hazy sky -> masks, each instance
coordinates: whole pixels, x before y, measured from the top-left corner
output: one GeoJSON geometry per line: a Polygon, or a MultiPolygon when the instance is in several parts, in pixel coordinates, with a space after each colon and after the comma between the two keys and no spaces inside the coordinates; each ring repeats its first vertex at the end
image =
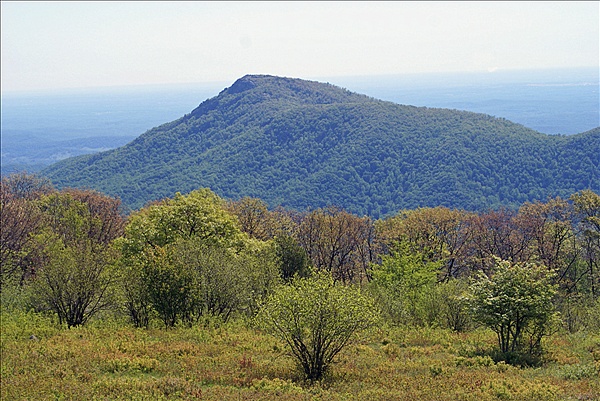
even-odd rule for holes
{"type": "Polygon", "coordinates": [[[121,85],[197,82],[231,82],[246,74],[266,74],[313,79],[339,76],[464,71],[494,71],[498,70],[590,66],[599,66],[599,2],[388,2],[19,2],[1,1],[1,59],[2,91],[28,90],[121,85]]]}

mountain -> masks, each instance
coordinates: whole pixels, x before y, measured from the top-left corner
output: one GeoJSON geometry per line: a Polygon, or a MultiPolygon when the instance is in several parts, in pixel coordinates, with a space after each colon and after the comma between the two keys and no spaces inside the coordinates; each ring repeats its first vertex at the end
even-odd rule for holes
{"type": "Polygon", "coordinates": [[[516,206],[526,201],[545,200],[549,197],[569,195],[581,189],[600,190],[600,128],[571,136],[545,135],[504,119],[472,112],[401,105],[372,98],[325,83],[264,75],[247,75],[181,118],[151,129],[126,145],[109,151],[67,159],[54,164],[41,172],[59,186],[90,187],[121,198],[127,207],[138,208],[148,201],[207,186],[224,198],[235,199],[245,196],[258,197],[270,204],[300,209],[337,205],[355,213],[381,217],[401,209],[440,205],[471,210],[516,206]]]}

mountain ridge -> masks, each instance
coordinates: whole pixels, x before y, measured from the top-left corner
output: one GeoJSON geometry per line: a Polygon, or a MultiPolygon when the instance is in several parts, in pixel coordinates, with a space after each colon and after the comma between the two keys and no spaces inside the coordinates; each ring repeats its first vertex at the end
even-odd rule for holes
{"type": "Polygon", "coordinates": [[[438,205],[478,210],[503,206],[511,207],[526,201],[543,200],[552,196],[566,196],[581,189],[598,190],[598,160],[593,151],[600,148],[600,128],[567,137],[543,134],[501,118],[471,112],[404,105],[379,100],[326,83],[265,75],[246,75],[180,118],[149,130],[123,147],[106,152],[64,160],[42,171],[58,186],[88,186],[119,197],[131,208],[136,208],[151,200],[207,186],[225,198],[260,197],[272,206],[279,205],[299,209],[336,205],[354,212],[378,217],[405,208],[438,205]]]}

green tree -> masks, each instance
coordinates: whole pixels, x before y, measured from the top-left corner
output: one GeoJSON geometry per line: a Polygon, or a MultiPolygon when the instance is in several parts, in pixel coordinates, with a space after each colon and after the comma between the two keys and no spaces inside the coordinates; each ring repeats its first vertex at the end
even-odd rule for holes
{"type": "Polygon", "coordinates": [[[33,255],[38,264],[31,279],[32,300],[36,309],[49,309],[57,314],[61,323],[66,323],[69,327],[82,325],[98,312],[114,304],[114,285],[118,275],[114,265],[117,258],[112,242],[119,233],[122,216],[117,213],[106,214],[100,211],[119,207],[118,201],[96,193],[81,191],[72,192],[64,191],[44,196],[35,201],[38,208],[41,212],[42,228],[35,234],[26,252],[33,255]],[[106,209],[101,205],[112,205],[106,209]]]}
{"type": "Polygon", "coordinates": [[[184,195],[177,193],[174,198],[170,198],[150,205],[133,214],[125,230],[125,239],[122,244],[125,255],[132,255],[138,254],[148,247],[162,247],[181,239],[198,238],[207,243],[229,247],[241,245],[243,237],[235,218],[225,210],[225,202],[210,190],[203,188],[184,195]]]}
{"type": "Polygon", "coordinates": [[[182,264],[173,262],[173,258],[177,256],[172,248],[157,248],[147,250],[148,254],[147,262],[142,267],[142,283],[149,300],[166,327],[173,327],[180,320],[191,323],[197,300],[197,284],[193,270],[182,264]]]}
{"type": "Polygon", "coordinates": [[[379,316],[375,303],[371,298],[365,295],[356,287],[342,285],[334,282],[330,275],[323,271],[310,278],[296,278],[288,285],[281,286],[266,300],[257,317],[259,325],[285,342],[306,378],[311,381],[320,380],[329,369],[335,357],[345,346],[349,344],[358,332],[369,328],[378,323],[379,316]]]}
{"type": "Polygon", "coordinates": [[[439,316],[438,316],[439,325],[459,332],[466,331],[470,328],[472,323],[467,302],[466,303],[464,295],[468,290],[468,280],[463,277],[458,279],[452,279],[445,281],[436,284],[434,290],[434,298],[431,306],[439,316]]]}
{"type": "Polygon", "coordinates": [[[372,280],[370,285],[384,307],[385,312],[396,322],[419,324],[433,323],[436,318],[436,311],[431,308],[430,302],[433,295],[433,289],[437,281],[438,272],[442,262],[429,262],[419,251],[412,251],[408,242],[399,242],[394,245],[389,255],[382,255],[382,264],[373,264],[371,270],[372,280]]]}
{"type": "Polygon", "coordinates": [[[541,343],[542,338],[551,333],[557,318],[552,300],[556,292],[556,285],[552,284],[554,274],[543,265],[528,263],[510,262],[497,259],[491,278],[481,273],[471,284],[468,298],[472,311],[474,319],[490,328],[497,334],[498,344],[505,359],[510,362],[515,356],[538,355],[542,352],[541,343]]]}
{"type": "MultiPolygon", "coordinates": [[[[121,278],[119,285],[122,295],[122,303],[133,324],[137,327],[148,327],[154,311],[152,305],[148,289],[144,284],[143,268],[150,262],[141,258],[124,258],[121,256],[118,261],[118,267],[121,273],[121,278]]],[[[115,245],[118,249],[122,249],[120,241],[116,241],[115,245]]]]}
{"type": "Polygon", "coordinates": [[[197,306],[191,302],[197,295],[197,290],[193,288],[195,276],[194,269],[181,263],[176,244],[191,240],[207,245],[241,248],[245,239],[236,223],[235,218],[224,210],[225,202],[210,190],[201,188],[186,195],[177,193],[174,198],[156,202],[133,214],[124,230],[124,236],[118,240],[118,247],[122,253],[121,265],[124,279],[121,284],[125,307],[134,324],[138,326],[147,326],[153,309],[157,311],[166,326],[171,326],[181,319],[191,321],[197,306]],[[154,283],[154,279],[164,281],[154,283]]]}
{"type": "Polygon", "coordinates": [[[256,312],[257,304],[278,281],[278,268],[272,243],[252,238],[241,231],[236,218],[225,209],[225,202],[208,189],[202,189],[186,195],[176,194],[175,199],[167,199],[144,208],[132,216],[125,230],[125,237],[118,242],[123,254],[122,264],[127,278],[122,285],[127,311],[136,325],[144,326],[148,324],[149,307],[157,312],[167,328],[181,321],[190,324],[206,314],[226,320],[235,313],[243,311],[250,313],[256,312]]]}
{"type": "Polygon", "coordinates": [[[260,306],[264,301],[281,282],[280,266],[276,251],[276,245],[272,241],[266,242],[252,240],[247,242],[244,252],[240,253],[239,257],[248,285],[249,294],[242,308],[249,316],[255,316],[258,312],[260,306]]]}
{"type": "Polygon", "coordinates": [[[284,280],[289,281],[295,276],[305,277],[309,275],[310,271],[310,262],[305,250],[301,247],[293,237],[287,236],[280,236],[275,238],[276,249],[276,253],[279,260],[281,272],[281,276],[284,280]]]}
{"type": "Polygon", "coordinates": [[[174,248],[173,267],[177,270],[186,270],[194,277],[190,280],[196,290],[194,301],[189,303],[194,306],[194,315],[198,317],[207,315],[220,318],[225,321],[237,312],[257,313],[258,304],[279,281],[279,272],[272,243],[250,240],[243,252],[235,252],[230,249],[218,246],[205,244],[197,240],[183,240],[178,242],[174,248]]]}
{"type": "Polygon", "coordinates": [[[83,325],[93,316],[102,310],[111,307],[114,302],[112,289],[118,275],[114,267],[116,256],[114,250],[110,248],[102,248],[95,246],[90,241],[81,241],[77,247],[65,245],[62,239],[51,233],[37,235],[35,240],[44,244],[43,255],[47,261],[42,268],[37,271],[35,278],[31,284],[33,306],[39,310],[50,310],[56,313],[61,324],[66,323],[68,327],[83,325]]]}

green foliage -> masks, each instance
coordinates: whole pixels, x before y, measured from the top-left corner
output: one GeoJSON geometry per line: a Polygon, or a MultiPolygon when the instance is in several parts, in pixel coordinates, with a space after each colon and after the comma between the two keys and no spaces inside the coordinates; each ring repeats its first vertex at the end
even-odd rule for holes
{"type": "Polygon", "coordinates": [[[227,247],[240,247],[244,238],[233,217],[224,210],[225,202],[208,189],[200,189],[185,195],[178,194],[172,199],[166,199],[156,204],[152,204],[132,215],[125,229],[125,235],[116,242],[122,253],[121,267],[125,278],[122,282],[122,291],[125,307],[133,323],[137,326],[148,326],[153,310],[158,312],[165,326],[173,326],[180,320],[190,323],[198,316],[199,293],[197,275],[193,267],[185,264],[182,260],[183,255],[178,255],[178,245],[192,240],[204,246],[227,247]]]}
{"type": "Polygon", "coordinates": [[[257,318],[259,325],[284,341],[307,379],[311,381],[320,380],[329,369],[336,355],[349,344],[356,334],[377,324],[379,318],[375,303],[357,288],[335,284],[332,278],[324,273],[316,273],[312,278],[295,278],[290,284],[279,287],[266,301],[257,318]]]}
{"type": "Polygon", "coordinates": [[[34,240],[46,244],[42,255],[48,262],[38,270],[31,284],[32,297],[31,302],[36,310],[50,310],[56,313],[61,324],[66,323],[68,327],[83,325],[93,316],[102,310],[110,307],[114,304],[113,293],[113,287],[118,276],[114,268],[114,264],[116,257],[112,249],[102,249],[88,242],[80,242],[77,247],[65,245],[62,239],[52,234],[41,234],[34,240]]]}
{"type": "Polygon", "coordinates": [[[557,308],[560,314],[563,325],[565,329],[572,333],[581,332],[600,332],[600,298],[582,294],[570,294],[572,295],[558,297],[557,303],[557,308]]]}
{"type": "Polygon", "coordinates": [[[187,239],[196,238],[211,244],[228,247],[237,246],[243,238],[234,218],[224,210],[225,202],[207,188],[193,191],[186,195],[177,193],[174,198],[169,198],[149,206],[132,215],[125,231],[125,239],[121,244],[126,255],[137,254],[147,247],[163,247],[174,242],[178,239],[187,239]]]}
{"type": "Polygon", "coordinates": [[[133,210],[150,201],[172,196],[176,191],[189,192],[200,186],[210,188],[227,199],[258,197],[273,207],[279,205],[300,210],[334,205],[354,213],[378,218],[405,209],[441,206],[471,210],[482,210],[504,206],[514,208],[526,201],[544,200],[551,196],[566,196],[583,189],[600,190],[598,150],[600,146],[600,128],[572,136],[544,135],[503,119],[463,111],[406,106],[374,99],[322,83],[267,76],[246,76],[185,116],[150,130],[125,146],[111,151],[64,160],[43,171],[58,187],[91,187],[119,197],[133,210]]]}
{"type": "Polygon", "coordinates": [[[32,295],[30,303],[37,310],[49,310],[57,314],[60,323],[71,327],[85,324],[92,316],[114,304],[114,285],[118,278],[118,273],[115,267],[117,254],[110,244],[113,238],[118,233],[119,215],[104,219],[96,213],[94,207],[109,199],[99,195],[90,196],[87,202],[76,198],[79,193],[55,192],[32,201],[41,212],[42,225],[36,232],[30,234],[31,239],[24,251],[37,262],[28,284],[32,295]],[[116,230],[105,230],[100,227],[113,224],[116,230]]]}
{"type": "Polygon", "coordinates": [[[206,188],[186,195],[177,194],[174,199],[166,199],[159,203],[150,205],[133,215],[125,230],[125,236],[118,243],[123,255],[122,266],[128,279],[123,282],[123,293],[126,309],[135,325],[147,326],[154,310],[159,315],[165,326],[172,327],[179,322],[191,324],[204,315],[227,320],[234,314],[245,311],[249,313],[256,312],[257,304],[277,282],[279,275],[273,246],[269,243],[250,238],[240,230],[234,217],[226,211],[224,201],[206,188]]]}
{"type": "MultiPolygon", "coordinates": [[[[121,274],[121,279],[118,286],[121,297],[121,303],[125,313],[136,327],[148,327],[155,311],[152,306],[149,290],[145,284],[143,270],[151,262],[144,257],[125,257],[121,256],[118,261],[118,267],[121,274]]],[[[117,248],[122,249],[122,238],[114,243],[117,248]]]]}
{"type": "Polygon", "coordinates": [[[514,355],[538,355],[541,351],[541,339],[552,332],[557,318],[552,301],[556,291],[556,286],[551,283],[553,273],[544,266],[530,263],[514,263],[498,260],[491,278],[482,273],[474,280],[470,288],[469,300],[473,313],[474,319],[492,329],[497,335],[500,351],[509,359],[514,359],[514,355]]]}
{"type": "Polygon", "coordinates": [[[245,298],[241,309],[251,317],[255,316],[264,301],[281,282],[281,270],[277,255],[276,245],[272,242],[250,241],[247,244],[244,252],[240,253],[238,257],[246,283],[246,291],[241,293],[245,298]]]}
{"type": "Polygon", "coordinates": [[[196,293],[197,289],[197,284],[193,270],[184,264],[173,263],[171,259],[175,257],[174,253],[166,251],[164,248],[148,249],[147,262],[143,265],[141,283],[146,291],[148,300],[160,317],[166,327],[173,327],[180,320],[191,322],[196,308],[194,304],[198,297],[196,293]]]}
{"type": "Polygon", "coordinates": [[[297,242],[292,236],[279,236],[274,239],[276,250],[276,254],[279,260],[281,268],[281,277],[286,281],[290,281],[294,276],[307,277],[310,273],[310,263],[306,251],[297,242]]]}
{"type": "Polygon", "coordinates": [[[375,234],[371,220],[340,212],[343,219],[322,219],[303,240],[313,240],[330,229],[323,251],[341,249],[335,238],[361,241],[360,262],[380,260],[370,271],[370,288],[380,302],[322,272],[309,278],[306,251],[297,243],[304,215],[267,210],[258,200],[241,201],[235,215],[213,191],[202,190],[152,204],[134,214],[122,238],[122,216],[116,216],[115,200],[89,191],[64,190],[18,198],[3,198],[2,208],[18,199],[12,217],[16,223],[34,209],[38,223],[26,228],[27,240],[4,229],[16,230],[25,225],[3,223],[3,248],[9,250],[11,262],[26,254],[31,273],[23,283],[20,269],[3,277],[0,303],[2,399],[238,399],[369,399],[480,400],[507,399],[532,400],[595,399],[598,395],[600,302],[597,296],[597,194],[585,191],[572,196],[572,206],[560,200],[524,207],[513,213],[466,214],[441,208],[407,213],[379,224],[375,234]],[[254,316],[261,327],[283,340],[293,359],[282,358],[281,343],[245,326],[254,316]],[[401,326],[387,325],[356,340],[357,333],[380,322],[379,307],[401,326]],[[140,330],[125,326],[123,316],[106,310],[121,301],[140,330]],[[511,261],[498,261],[491,267],[489,249],[509,250],[511,261]],[[552,303],[557,303],[567,330],[551,336],[557,316],[552,303]],[[465,310],[469,306],[476,320],[491,329],[473,328],[465,310]],[[465,276],[481,266],[491,275],[472,275],[469,289],[465,276]],[[539,259],[552,262],[552,268],[521,261],[539,259]],[[172,330],[155,330],[155,319],[172,330]],[[535,371],[508,364],[527,366],[542,363],[535,371]],[[204,322],[203,329],[185,327],[199,321],[204,322]],[[312,383],[295,383],[300,375],[312,383]],[[578,284],[569,288],[567,277],[578,284]]]}
{"type": "Polygon", "coordinates": [[[141,283],[151,306],[158,314],[166,327],[173,327],[180,321],[191,325],[203,316],[214,317],[226,321],[236,314],[246,312],[251,315],[257,312],[259,302],[277,285],[279,278],[278,267],[270,244],[259,243],[247,247],[243,252],[235,253],[228,249],[212,244],[207,244],[200,238],[185,240],[181,239],[166,247],[149,250],[150,254],[142,269],[141,283]]]}
{"type": "Polygon", "coordinates": [[[371,268],[372,281],[371,285],[374,292],[383,306],[384,310],[391,320],[397,323],[422,325],[435,323],[437,312],[431,303],[434,296],[434,289],[437,279],[438,270],[442,263],[426,261],[423,255],[417,252],[410,252],[407,242],[398,242],[392,249],[389,255],[383,255],[381,264],[373,264],[371,268]]]}
{"type": "Polygon", "coordinates": [[[466,279],[451,279],[450,280],[436,284],[434,290],[434,301],[431,305],[432,311],[437,312],[437,320],[441,326],[460,332],[468,331],[472,326],[472,323],[467,302],[465,300],[464,296],[468,289],[468,284],[466,279]]]}
{"type": "Polygon", "coordinates": [[[174,265],[179,269],[190,271],[193,276],[192,284],[196,291],[194,302],[196,316],[209,315],[227,321],[233,314],[241,312],[256,313],[258,305],[271,289],[277,285],[279,278],[279,272],[271,244],[259,242],[252,242],[242,252],[234,253],[227,249],[212,245],[208,246],[197,240],[188,240],[177,243],[174,249],[174,265]]]}

